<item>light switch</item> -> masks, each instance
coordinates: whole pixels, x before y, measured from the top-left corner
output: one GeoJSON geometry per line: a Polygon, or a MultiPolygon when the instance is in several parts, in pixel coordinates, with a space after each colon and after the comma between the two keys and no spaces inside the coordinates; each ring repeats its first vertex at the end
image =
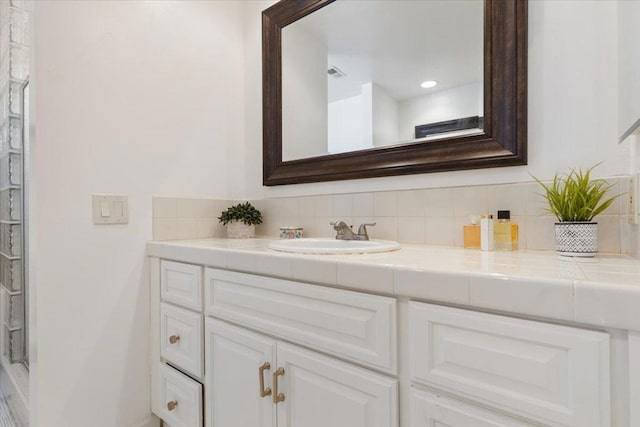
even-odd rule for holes
{"type": "Polygon", "coordinates": [[[114,201],[113,206],[114,207],[113,211],[113,215],[117,217],[121,217],[124,215],[123,202],[121,201],[114,201]]]}
{"type": "Polygon", "coordinates": [[[110,214],[109,203],[107,200],[102,200],[101,203],[101,215],[104,219],[104,217],[108,217],[112,214],[110,214]]]}
{"type": "Polygon", "coordinates": [[[118,224],[127,224],[129,221],[128,196],[121,195],[101,194],[93,194],[92,197],[93,223],[97,225],[118,224]]]}

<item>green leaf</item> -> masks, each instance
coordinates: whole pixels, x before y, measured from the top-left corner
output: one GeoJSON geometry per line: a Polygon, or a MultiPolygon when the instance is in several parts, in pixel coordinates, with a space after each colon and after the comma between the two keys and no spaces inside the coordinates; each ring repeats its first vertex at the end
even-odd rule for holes
{"type": "Polygon", "coordinates": [[[563,174],[556,173],[550,184],[546,184],[534,176],[531,177],[543,188],[542,196],[547,200],[549,208],[546,210],[557,217],[560,222],[579,221],[590,222],[593,218],[607,209],[620,194],[604,199],[613,186],[602,179],[591,179],[591,172],[599,163],[584,170],[573,168],[567,173],[563,174]]]}
{"type": "Polygon", "coordinates": [[[233,221],[240,221],[247,225],[255,225],[263,223],[261,212],[248,202],[244,202],[230,207],[223,211],[218,218],[219,222],[225,225],[233,221]]]}

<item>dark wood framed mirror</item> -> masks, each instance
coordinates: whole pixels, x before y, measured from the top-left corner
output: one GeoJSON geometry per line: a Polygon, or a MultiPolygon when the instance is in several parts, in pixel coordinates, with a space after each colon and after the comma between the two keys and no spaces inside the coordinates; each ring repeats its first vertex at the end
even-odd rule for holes
{"type": "Polygon", "coordinates": [[[331,4],[336,0],[282,0],[264,11],[262,15],[263,51],[263,184],[267,186],[365,178],[456,170],[524,165],[527,160],[527,0],[485,0],[483,4],[483,56],[482,81],[483,105],[482,129],[473,134],[446,136],[428,142],[420,141],[289,160],[283,159],[283,125],[282,32],[283,28],[331,4]]]}

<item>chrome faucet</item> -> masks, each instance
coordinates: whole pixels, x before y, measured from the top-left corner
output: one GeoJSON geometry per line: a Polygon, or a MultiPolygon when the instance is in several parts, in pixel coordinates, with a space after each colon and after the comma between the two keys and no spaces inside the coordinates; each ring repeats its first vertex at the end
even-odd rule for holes
{"type": "Polygon", "coordinates": [[[367,231],[367,226],[375,226],[377,223],[365,223],[360,225],[357,234],[353,232],[352,228],[343,221],[338,221],[334,222],[330,222],[336,232],[336,239],[341,240],[370,240],[367,231]]]}

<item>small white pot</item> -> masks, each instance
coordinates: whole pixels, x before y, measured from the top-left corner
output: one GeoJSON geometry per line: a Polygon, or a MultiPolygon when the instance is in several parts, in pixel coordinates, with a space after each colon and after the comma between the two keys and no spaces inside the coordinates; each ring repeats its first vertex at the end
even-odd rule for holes
{"type": "Polygon", "coordinates": [[[255,237],[255,225],[247,225],[242,222],[238,221],[234,221],[227,224],[227,237],[232,239],[236,239],[251,238],[255,237]]]}
{"type": "Polygon", "coordinates": [[[561,255],[575,257],[594,257],[598,251],[598,228],[596,222],[561,222],[555,224],[555,232],[557,252],[561,255]]]}

